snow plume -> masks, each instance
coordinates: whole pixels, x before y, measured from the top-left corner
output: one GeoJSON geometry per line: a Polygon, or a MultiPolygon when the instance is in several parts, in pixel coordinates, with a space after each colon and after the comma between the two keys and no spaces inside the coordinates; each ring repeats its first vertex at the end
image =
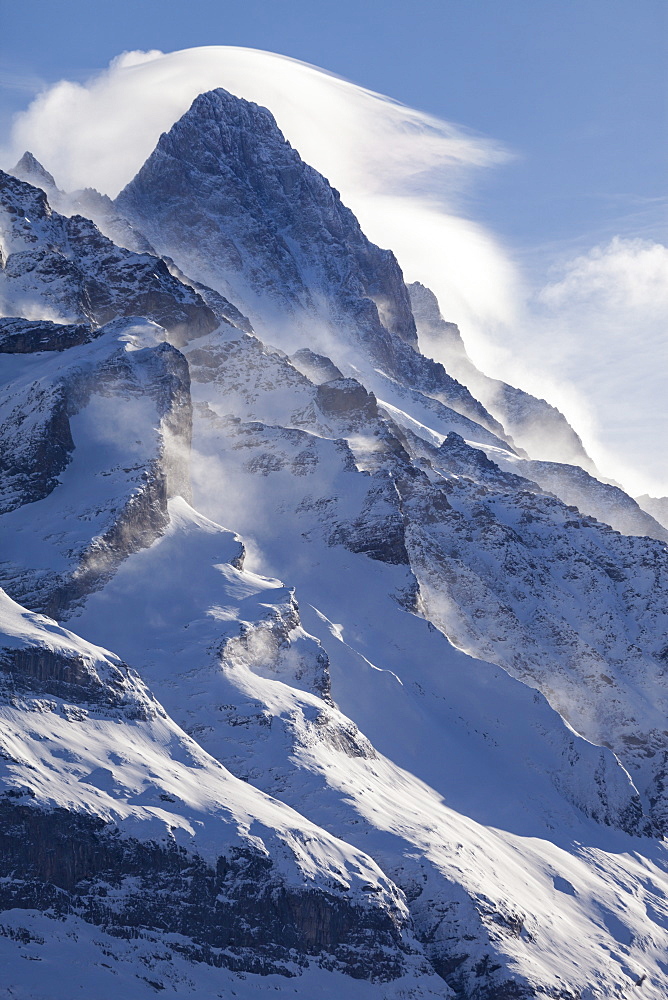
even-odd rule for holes
{"type": "MultiPolygon", "coordinates": [[[[560,266],[537,296],[534,305],[538,334],[528,357],[542,355],[545,366],[561,385],[575,384],[596,417],[597,430],[588,442],[592,456],[602,470],[609,469],[634,494],[647,491],[668,495],[668,476],[661,456],[668,441],[668,410],[665,393],[665,377],[668,361],[668,247],[652,241],[616,237],[605,245],[597,246],[560,266]]],[[[523,338],[522,347],[526,354],[527,338],[523,338]]]]}
{"type": "MultiPolygon", "coordinates": [[[[601,473],[620,482],[631,495],[648,492],[654,495],[668,495],[668,477],[660,457],[668,438],[668,410],[665,392],[665,373],[668,367],[668,247],[655,241],[617,237],[554,263],[540,285],[519,295],[511,288],[508,296],[516,311],[513,323],[505,322],[502,315],[461,325],[469,356],[483,371],[520,387],[558,407],[574,427],[601,473]]],[[[441,300],[441,310],[446,320],[458,313],[441,300]]],[[[447,365],[447,353],[434,348],[432,354],[447,365]]],[[[439,293],[441,286],[435,280],[431,287],[439,293]]]]}
{"type": "Polygon", "coordinates": [[[54,309],[36,294],[32,296],[25,294],[6,294],[2,284],[0,284],[0,318],[13,317],[19,316],[30,321],[40,321],[53,322],[61,325],[80,322],[80,318],[75,315],[68,316],[54,309]]]}

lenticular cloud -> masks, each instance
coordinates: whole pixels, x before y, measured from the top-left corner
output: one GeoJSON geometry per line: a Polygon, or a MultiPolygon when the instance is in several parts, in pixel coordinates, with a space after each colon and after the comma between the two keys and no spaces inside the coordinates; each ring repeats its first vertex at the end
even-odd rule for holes
{"type": "Polygon", "coordinates": [[[156,51],[123,53],[107,69],[84,85],[62,81],[43,93],[17,121],[12,136],[14,155],[29,147],[69,189],[92,185],[113,197],[136,172],[155,146],[158,137],[180,117],[199,93],[219,86],[271,109],[286,137],[298,148],[302,156],[344,190],[362,185],[367,191],[400,187],[410,178],[436,167],[449,166],[452,175],[475,166],[486,166],[500,162],[509,155],[496,143],[393,101],[305,63],[276,54],[245,48],[209,46],[166,54],[156,51]]]}

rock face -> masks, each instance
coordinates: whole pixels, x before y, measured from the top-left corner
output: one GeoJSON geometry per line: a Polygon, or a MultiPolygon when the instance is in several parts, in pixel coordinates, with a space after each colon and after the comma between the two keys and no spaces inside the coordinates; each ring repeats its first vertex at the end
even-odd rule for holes
{"type": "Polygon", "coordinates": [[[148,253],[155,256],[155,252],[146,238],[131,226],[127,221],[115,208],[110,198],[94,189],[88,188],[73,192],[64,192],[58,187],[54,178],[28,150],[8,173],[16,178],[44,191],[48,198],[51,208],[68,217],[76,215],[92,220],[103,235],[120,247],[141,254],[148,253]]]}
{"type": "Polygon", "coordinates": [[[668,497],[655,498],[646,494],[637,498],[636,501],[640,507],[662,524],[665,528],[668,526],[668,497]]]}
{"type": "Polygon", "coordinates": [[[0,897],[1,909],[49,909],[54,917],[64,919],[74,914],[121,937],[168,928],[186,941],[177,950],[192,962],[262,975],[294,976],[294,956],[298,952],[302,964],[319,959],[351,978],[386,982],[401,978],[406,967],[400,932],[391,916],[378,908],[353,905],[339,893],[305,888],[301,892],[285,885],[270,860],[259,851],[240,846],[219,857],[215,865],[178,848],[133,839],[122,840],[101,821],[60,810],[45,812],[10,801],[0,804],[0,853],[3,882],[0,897]],[[11,878],[17,869],[23,874],[19,882],[11,878]]]}
{"type": "Polygon", "coordinates": [[[232,287],[242,308],[262,319],[261,307],[249,308],[265,296],[291,313],[312,310],[314,298],[323,293],[337,312],[353,314],[362,325],[361,336],[379,335],[373,351],[391,350],[388,331],[411,345],[417,344],[413,317],[395,256],[368,243],[356,220],[324,178],[306,164],[282,137],[270,112],[219,89],[198,97],[188,113],[164,136],[141,171],[116,200],[117,207],[184,270],[227,295],[232,287]],[[246,290],[246,298],[239,299],[239,290],[246,290]]]}
{"type": "Polygon", "coordinates": [[[47,194],[53,193],[58,194],[59,192],[54,178],[42,165],[34,156],[30,151],[26,151],[15,166],[8,172],[18,179],[27,183],[35,187],[39,187],[47,194]]]}
{"type": "Polygon", "coordinates": [[[33,321],[13,317],[0,319],[0,353],[15,354],[31,354],[43,351],[62,351],[88,342],[94,338],[96,330],[86,324],[59,324],[47,320],[33,321]]]}
{"type": "Polygon", "coordinates": [[[521,463],[522,473],[535,479],[544,489],[556,494],[568,504],[576,506],[581,512],[595,517],[623,534],[654,538],[661,541],[668,541],[668,530],[660,523],[661,519],[642,509],[642,504],[628,496],[621,488],[600,481],[578,466],[538,461],[525,461],[521,463]]]}
{"type": "Polygon", "coordinates": [[[437,487],[413,489],[404,493],[404,509],[407,520],[406,541],[410,564],[418,580],[425,614],[460,647],[506,667],[516,676],[541,690],[571,724],[593,742],[611,745],[632,774],[657,825],[665,830],[666,804],[656,796],[656,782],[663,786],[665,770],[665,737],[661,721],[666,710],[662,636],[668,620],[663,578],[666,571],[666,545],[647,538],[624,537],[554,498],[523,490],[509,494],[506,486],[455,480],[437,487]],[[640,708],[650,691],[656,711],[640,708]],[[447,504],[438,495],[445,491],[447,504]]]}
{"type": "Polygon", "coordinates": [[[268,111],[219,90],[198,97],[114,204],[92,190],[66,195],[28,154],[2,182],[2,302],[12,314],[0,320],[0,570],[8,598],[0,591],[0,962],[8,995],[65,1000],[80,992],[105,1000],[156,995],[337,997],[353,1000],[595,1000],[641,992],[649,1000],[666,997],[668,774],[667,710],[668,552],[658,510],[597,478],[576,434],[550,404],[477,373],[430,292],[418,283],[407,288],[393,255],[370,244],[336,192],[285,141],[268,111]],[[431,340],[441,340],[440,365],[419,352],[431,340]]]}
{"type": "Polygon", "coordinates": [[[293,354],[290,359],[293,365],[312,382],[319,385],[323,382],[343,378],[342,372],[333,363],[329,358],[319,355],[307,348],[303,348],[293,354]]]}
{"type": "Polygon", "coordinates": [[[416,331],[407,289],[394,255],[368,242],[356,220],[324,177],[305,164],[283,137],[269,111],[219,89],[198,97],[188,112],[160,140],[153,154],[116,200],[116,206],[134,226],[145,233],[161,254],[170,256],[183,271],[239,304],[260,336],[286,349],[320,349],[339,366],[372,364],[503,437],[503,428],[470,393],[441,367],[418,353],[416,331]]]}
{"type": "MultiPolygon", "coordinates": [[[[477,483],[489,485],[501,490],[507,489],[511,491],[526,490],[537,493],[541,491],[539,486],[534,482],[514,473],[504,471],[481,450],[469,446],[462,437],[454,432],[450,432],[437,449],[426,453],[434,466],[450,474],[466,477],[477,483]]],[[[524,471],[529,463],[516,463],[524,471]]],[[[418,444],[419,451],[423,453],[426,449],[418,444]]]]}
{"type": "Polygon", "coordinates": [[[194,290],[182,284],[170,274],[164,262],[147,254],[139,255],[116,246],[102,234],[91,221],[81,216],[65,217],[53,212],[43,191],[0,171],[0,210],[2,214],[3,244],[0,278],[0,298],[4,303],[5,314],[21,314],[26,310],[39,314],[30,318],[53,318],[54,313],[61,322],[87,322],[98,328],[116,317],[140,315],[155,321],[168,330],[177,344],[211,331],[218,324],[212,312],[194,290]]]}

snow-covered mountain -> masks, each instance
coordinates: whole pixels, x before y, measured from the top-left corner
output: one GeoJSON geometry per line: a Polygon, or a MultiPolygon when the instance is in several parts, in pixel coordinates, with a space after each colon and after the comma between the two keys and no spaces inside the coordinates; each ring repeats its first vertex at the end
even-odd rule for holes
{"type": "Polygon", "coordinates": [[[297,995],[366,1000],[663,997],[668,993],[668,682],[668,535],[659,501],[632,498],[600,476],[574,430],[553,405],[479,373],[427,287],[406,284],[393,254],[370,243],[336,191],[287,144],[269,111],[217,89],[196,99],[114,203],[92,190],[67,194],[29,153],[0,182],[1,557],[0,652],[0,948],[6,997],[57,1000],[82,992],[96,997],[297,995]]]}

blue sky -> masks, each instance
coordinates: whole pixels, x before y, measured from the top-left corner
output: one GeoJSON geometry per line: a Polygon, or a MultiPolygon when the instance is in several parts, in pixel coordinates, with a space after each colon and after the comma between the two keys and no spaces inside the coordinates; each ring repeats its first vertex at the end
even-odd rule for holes
{"type": "Polygon", "coordinates": [[[518,249],[533,252],[537,244],[586,239],[590,242],[617,233],[665,238],[668,225],[665,208],[653,200],[664,196],[668,165],[668,3],[664,0],[414,0],[400,3],[389,0],[234,0],[116,0],[112,5],[83,0],[0,0],[3,93],[0,120],[5,131],[10,113],[25,106],[37,86],[64,78],[83,81],[124,50],[157,48],[167,51],[209,44],[239,45],[270,50],[310,62],[413,106],[502,140],[519,154],[515,161],[502,169],[487,173],[471,194],[475,213],[518,249]]]}

